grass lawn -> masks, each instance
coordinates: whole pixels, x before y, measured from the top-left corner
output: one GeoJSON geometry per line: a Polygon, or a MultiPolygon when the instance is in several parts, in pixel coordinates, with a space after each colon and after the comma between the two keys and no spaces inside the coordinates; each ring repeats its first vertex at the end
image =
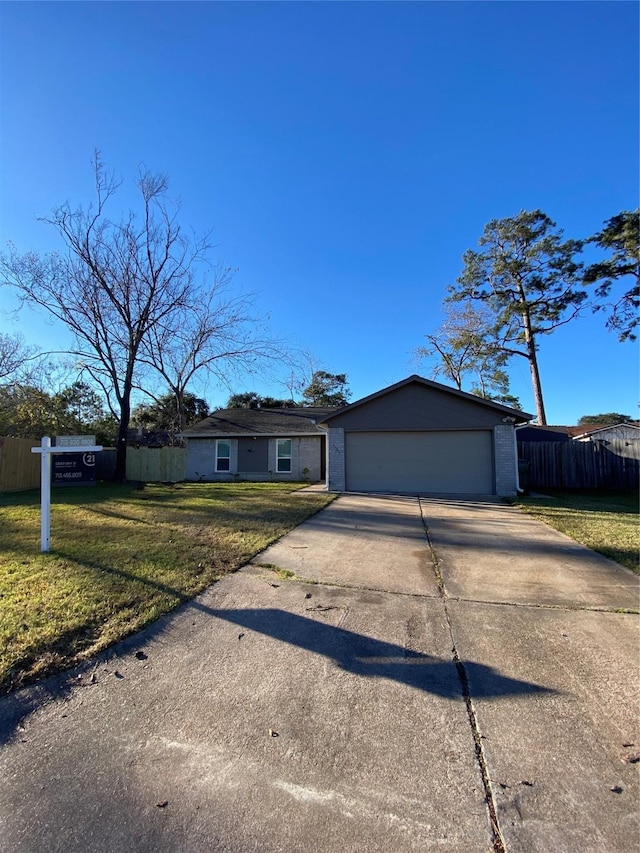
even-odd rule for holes
{"type": "Polygon", "coordinates": [[[640,548],[639,499],[636,493],[580,492],[561,492],[553,491],[544,497],[517,498],[516,505],[579,542],[640,574],[639,559],[640,548]]]}
{"type": "Polygon", "coordinates": [[[52,490],[51,549],[47,555],[39,552],[40,519],[39,492],[0,495],[0,694],[39,678],[77,663],[141,628],[200,592],[215,580],[238,568],[260,551],[332,500],[326,493],[296,493],[301,484],[248,483],[149,485],[137,491],[133,485],[100,484],[96,486],[52,490]]]}

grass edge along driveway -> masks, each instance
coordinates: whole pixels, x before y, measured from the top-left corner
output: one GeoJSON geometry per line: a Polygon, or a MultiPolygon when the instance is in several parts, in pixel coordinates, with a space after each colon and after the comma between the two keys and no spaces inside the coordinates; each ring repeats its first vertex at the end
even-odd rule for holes
{"type": "Polygon", "coordinates": [[[233,572],[277,539],[328,504],[334,496],[321,492],[300,492],[301,483],[181,483],[172,485],[150,484],[143,487],[110,484],[53,490],[50,553],[42,554],[39,549],[40,519],[39,491],[0,495],[0,693],[5,693],[79,663],[147,625],[189,599],[226,574],[233,572]]]}
{"type": "Polygon", "coordinates": [[[636,574],[640,574],[639,558],[640,548],[640,527],[638,523],[639,499],[636,493],[593,491],[567,492],[551,490],[543,495],[533,494],[513,501],[514,505],[578,542],[626,567],[636,574]]]}

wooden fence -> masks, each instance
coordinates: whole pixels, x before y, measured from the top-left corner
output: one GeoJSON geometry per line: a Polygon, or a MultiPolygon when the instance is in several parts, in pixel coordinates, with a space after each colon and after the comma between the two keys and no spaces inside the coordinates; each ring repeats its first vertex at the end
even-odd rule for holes
{"type": "Polygon", "coordinates": [[[41,463],[40,454],[31,454],[31,448],[40,446],[40,442],[33,439],[10,437],[0,437],[0,492],[16,491],[39,488],[40,484],[40,469],[41,463]]]}
{"type": "Polygon", "coordinates": [[[638,490],[640,481],[640,442],[628,443],[622,440],[615,440],[604,444],[593,442],[518,442],[519,459],[526,463],[527,473],[521,473],[521,480],[531,489],[557,488],[580,489],[638,490]]]}
{"type": "MultiPolygon", "coordinates": [[[[153,448],[139,448],[127,447],[126,476],[128,480],[147,482],[175,482],[184,481],[186,474],[186,449],[173,447],[153,448]]],[[[112,448],[106,448],[96,455],[97,464],[96,473],[99,480],[110,480],[115,472],[116,458],[116,450],[112,448]]]]}
{"type": "MultiPolygon", "coordinates": [[[[32,439],[8,437],[0,439],[0,492],[8,492],[40,488],[40,454],[31,454],[31,447],[40,447],[40,441],[32,439]]],[[[129,448],[127,450],[127,479],[146,482],[175,482],[184,481],[186,474],[186,449],[170,447],[156,448],[129,448]]],[[[98,480],[109,480],[115,472],[116,449],[106,448],[101,452],[96,454],[96,475],[98,480]]]]}
{"type": "Polygon", "coordinates": [[[186,476],[186,456],[187,452],[185,448],[172,447],[152,448],[134,448],[128,447],[127,454],[126,475],[128,480],[134,480],[146,482],[179,482],[184,480],[186,476]]]}

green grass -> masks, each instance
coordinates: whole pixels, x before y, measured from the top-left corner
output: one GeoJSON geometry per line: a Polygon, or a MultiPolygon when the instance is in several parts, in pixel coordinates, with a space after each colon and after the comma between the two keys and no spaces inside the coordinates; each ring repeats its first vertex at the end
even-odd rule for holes
{"type": "Polygon", "coordinates": [[[39,549],[40,521],[39,492],[0,495],[0,692],[6,692],[79,662],[141,628],[190,598],[224,575],[233,571],[330,501],[329,494],[298,492],[301,484],[227,483],[207,484],[148,485],[142,489],[112,484],[54,490],[51,518],[51,551],[43,555],[39,549]]]}
{"type": "Polygon", "coordinates": [[[519,498],[515,504],[519,507],[575,540],[640,574],[639,557],[640,550],[639,499],[636,493],[602,492],[563,492],[551,491],[548,496],[519,498]]]}

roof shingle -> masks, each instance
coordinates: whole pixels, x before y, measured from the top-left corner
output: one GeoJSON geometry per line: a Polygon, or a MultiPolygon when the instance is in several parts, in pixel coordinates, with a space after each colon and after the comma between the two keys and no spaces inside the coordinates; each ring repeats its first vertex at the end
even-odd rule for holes
{"type": "Polygon", "coordinates": [[[204,420],[186,429],[183,433],[184,438],[205,437],[220,435],[236,436],[249,435],[325,434],[326,431],[317,426],[317,422],[337,409],[334,407],[295,407],[271,409],[263,408],[243,408],[219,410],[204,420]]]}

